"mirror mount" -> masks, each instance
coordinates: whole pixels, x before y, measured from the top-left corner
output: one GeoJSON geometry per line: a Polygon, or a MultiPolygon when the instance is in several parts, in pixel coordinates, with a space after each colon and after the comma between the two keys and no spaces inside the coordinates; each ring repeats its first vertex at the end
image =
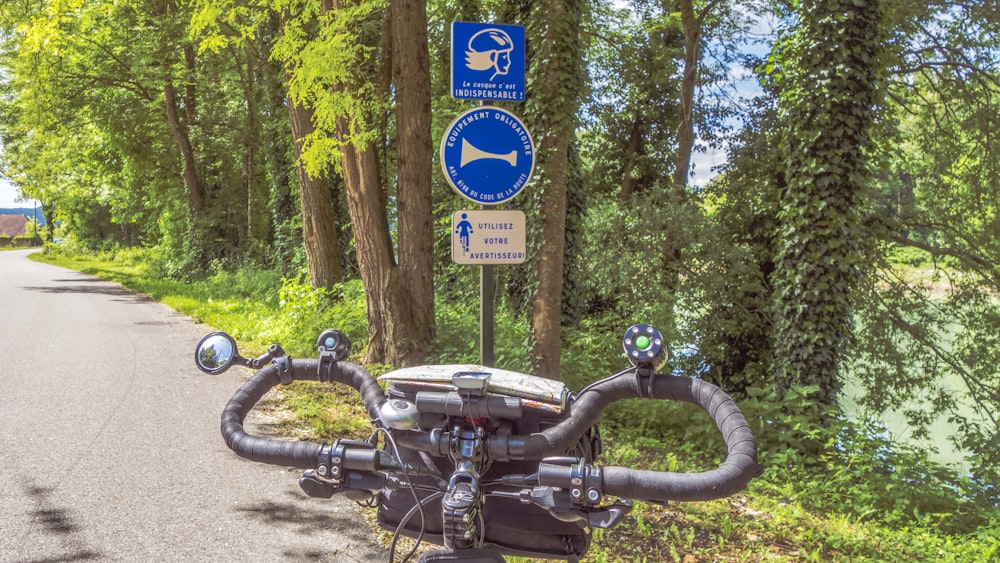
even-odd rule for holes
{"type": "Polygon", "coordinates": [[[290,381],[290,359],[280,345],[275,344],[270,346],[264,354],[257,358],[252,359],[243,357],[239,354],[236,342],[229,334],[218,330],[203,337],[196,347],[195,356],[196,366],[206,374],[214,375],[222,373],[234,365],[238,365],[252,369],[258,370],[272,363],[277,364],[283,376],[283,382],[286,377],[290,381]]]}

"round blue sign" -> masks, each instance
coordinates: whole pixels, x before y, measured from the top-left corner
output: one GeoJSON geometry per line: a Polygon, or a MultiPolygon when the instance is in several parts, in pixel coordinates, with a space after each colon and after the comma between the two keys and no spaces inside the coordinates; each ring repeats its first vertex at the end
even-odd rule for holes
{"type": "Polygon", "coordinates": [[[483,106],[468,110],[457,117],[445,131],[441,143],[440,158],[445,177],[451,186],[461,195],[472,202],[484,205],[496,205],[512,199],[525,187],[534,169],[534,146],[530,135],[522,122],[512,113],[496,107],[483,106]]]}

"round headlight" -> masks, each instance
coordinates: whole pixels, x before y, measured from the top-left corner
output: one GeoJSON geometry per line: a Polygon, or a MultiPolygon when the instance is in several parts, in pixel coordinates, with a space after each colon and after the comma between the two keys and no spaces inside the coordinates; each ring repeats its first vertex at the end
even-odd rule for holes
{"type": "Polygon", "coordinates": [[[663,356],[663,337],[659,330],[648,324],[639,324],[631,327],[627,330],[623,339],[623,346],[629,361],[635,366],[655,366],[662,362],[663,356]]]}

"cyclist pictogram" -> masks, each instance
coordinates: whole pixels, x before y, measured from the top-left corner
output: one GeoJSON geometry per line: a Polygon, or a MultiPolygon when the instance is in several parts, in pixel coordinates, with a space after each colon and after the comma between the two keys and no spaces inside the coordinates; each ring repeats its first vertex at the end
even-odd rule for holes
{"type": "Polygon", "coordinates": [[[461,221],[458,222],[455,229],[455,233],[459,235],[459,239],[463,254],[468,254],[469,248],[470,235],[472,232],[472,226],[468,219],[468,213],[461,213],[461,221]]]}

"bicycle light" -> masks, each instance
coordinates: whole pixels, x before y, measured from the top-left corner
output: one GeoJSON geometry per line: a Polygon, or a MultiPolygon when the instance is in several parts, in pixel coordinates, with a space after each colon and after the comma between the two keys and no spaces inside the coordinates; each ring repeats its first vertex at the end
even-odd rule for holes
{"type": "Polygon", "coordinates": [[[623,341],[624,349],[629,361],[635,366],[655,366],[663,361],[663,337],[659,330],[650,325],[643,324],[631,326],[626,332],[623,341]]]}
{"type": "Polygon", "coordinates": [[[337,361],[343,361],[349,357],[351,350],[351,344],[349,339],[345,334],[338,330],[332,329],[327,329],[320,333],[317,342],[317,346],[320,352],[332,352],[337,361]]]}

